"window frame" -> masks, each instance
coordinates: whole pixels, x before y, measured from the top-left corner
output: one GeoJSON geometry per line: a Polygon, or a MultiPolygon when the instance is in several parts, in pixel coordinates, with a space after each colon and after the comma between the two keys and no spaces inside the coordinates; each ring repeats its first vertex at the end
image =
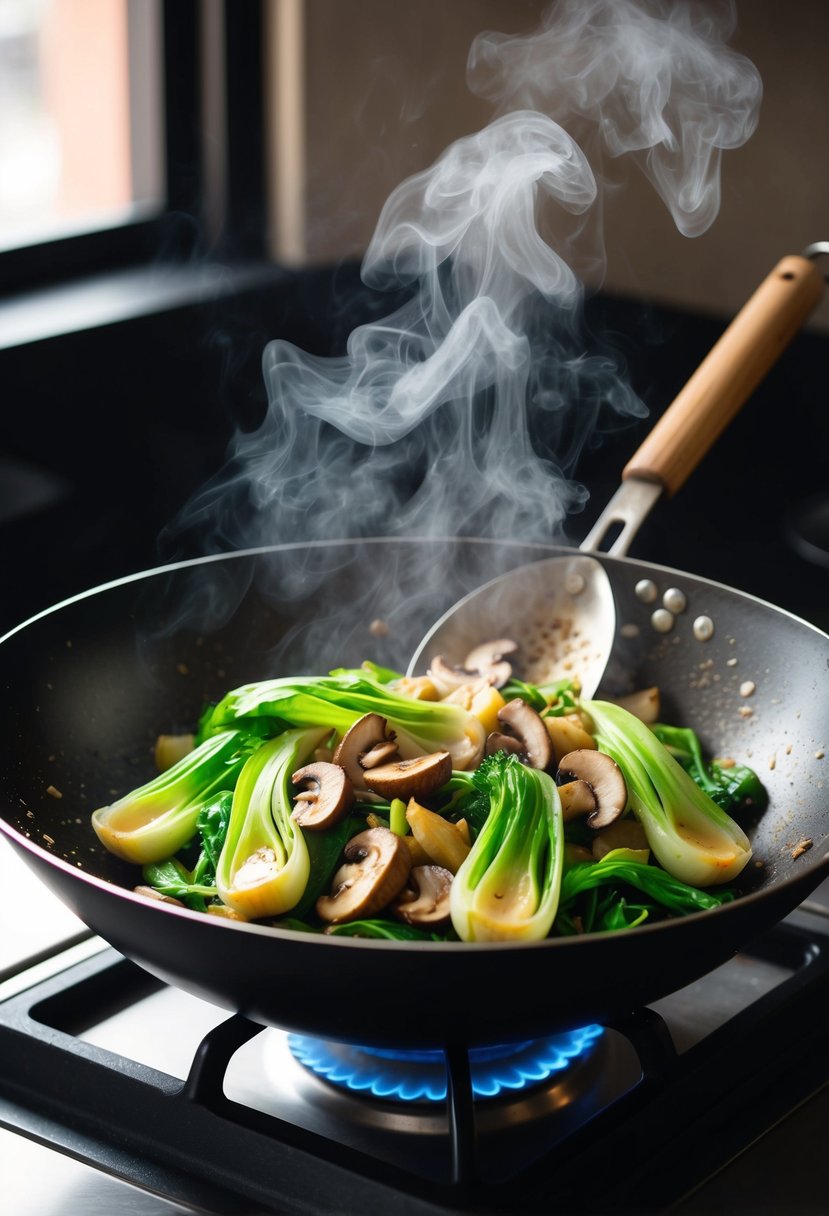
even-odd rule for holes
{"type": "Polygon", "coordinates": [[[227,0],[160,0],[163,170],[164,194],[160,205],[138,204],[126,221],[4,250],[0,255],[0,298],[8,301],[17,294],[41,290],[109,271],[144,265],[176,264],[208,260],[210,256],[260,258],[265,252],[264,77],[262,58],[263,0],[245,0],[244,5],[227,0]],[[208,189],[203,118],[206,91],[218,88],[223,102],[223,131],[210,134],[214,145],[218,134],[220,168],[218,197],[208,189]],[[206,56],[206,33],[210,27],[219,41],[213,58],[206,56]]]}

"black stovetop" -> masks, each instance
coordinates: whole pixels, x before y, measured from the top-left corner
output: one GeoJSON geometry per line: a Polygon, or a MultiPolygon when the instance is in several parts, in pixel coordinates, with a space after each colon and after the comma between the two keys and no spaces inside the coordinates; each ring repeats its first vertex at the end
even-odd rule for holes
{"type": "Polygon", "coordinates": [[[112,1202],[113,1176],[126,1180],[116,1211],[190,1211],[220,1214],[397,1212],[418,1216],[473,1213],[804,1212],[824,1212],[821,1140],[828,1100],[829,1050],[824,1026],[829,988],[829,916],[821,903],[810,902],[718,970],[650,1008],[637,1010],[604,1030],[568,1068],[520,1091],[471,1100],[466,1052],[449,1053],[448,1101],[419,1104],[352,1094],[307,1072],[290,1050],[289,1036],[226,1013],[153,979],[97,939],[88,936],[30,968],[11,968],[0,992],[0,1124],[25,1137],[19,1154],[1,1137],[7,1193],[39,1197],[40,1206],[17,1211],[56,1212],[80,1186],[90,1201],[112,1202]],[[34,1177],[29,1170],[30,1142],[42,1144],[34,1177]],[[157,1208],[140,1206],[150,1193],[157,1208]],[[76,1172],[64,1179],[67,1160],[76,1172]]]}

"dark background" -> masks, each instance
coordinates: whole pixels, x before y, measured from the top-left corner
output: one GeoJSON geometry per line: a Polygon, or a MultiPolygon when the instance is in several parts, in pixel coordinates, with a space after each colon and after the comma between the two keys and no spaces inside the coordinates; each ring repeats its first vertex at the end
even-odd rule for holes
{"type": "MultiPolygon", "coordinates": [[[[237,426],[255,427],[267,404],[259,361],[266,341],[279,335],[320,354],[340,352],[353,325],[373,314],[382,302],[361,289],[356,265],[296,274],[273,272],[258,286],[102,327],[20,345],[0,352],[4,421],[0,446],[4,478],[0,498],[0,628],[6,628],[71,594],[159,562],[158,535],[170,518],[222,463],[226,445],[237,426]]],[[[827,627],[827,569],[801,555],[791,536],[792,509],[825,488],[829,463],[829,428],[825,413],[828,337],[803,331],[675,499],[660,502],[635,543],[633,555],[719,580],[774,602],[827,627]]],[[[726,321],[600,295],[589,306],[594,329],[604,330],[627,359],[631,381],[650,409],[650,416],[583,455],[577,474],[591,493],[586,510],[569,521],[569,538],[577,543],[618,485],[622,467],[648,429],[716,340],[726,321]]]]}

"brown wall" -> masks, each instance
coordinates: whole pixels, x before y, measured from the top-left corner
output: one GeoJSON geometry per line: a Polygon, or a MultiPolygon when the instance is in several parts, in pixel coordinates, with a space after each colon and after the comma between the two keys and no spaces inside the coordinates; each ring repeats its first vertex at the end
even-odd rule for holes
{"type": "MultiPolygon", "coordinates": [[[[282,208],[287,194],[303,217],[304,230],[297,258],[315,263],[361,255],[387,195],[403,178],[429,165],[451,140],[487,125],[494,111],[466,88],[465,68],[470,39],[482,29],[531,33],[546,5],[535,0],[413,0],[273,0],[274,6],[291,5],[305,27],[294,48],[301,70],[294,100],[281,99],[283,122],[298,119],[292,111],[301,97],[304,170],[281,173],[282,208]]],[[[732,315],[779,258],[818,240],[829,240],[829,4],[822,0],[743,0],[738,5],[739,28],[731,44],[755,62],[765,85],[759,128],[743,148],[724,154],[722,203],[719,216],[707,233],[695,238],[682,237],[648,181],[631,165],[623,189],[608,198],[606,211],[607,269],[605,289],[722,315],[732,315]]],[[[815,313],[814,325],[829,331],[829,299],[815,313]]]]}

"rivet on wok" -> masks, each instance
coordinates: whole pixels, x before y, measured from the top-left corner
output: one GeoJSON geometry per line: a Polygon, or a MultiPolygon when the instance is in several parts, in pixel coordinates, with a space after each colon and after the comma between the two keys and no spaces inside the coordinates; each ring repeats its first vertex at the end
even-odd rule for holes
{"type": "Polygon", "coordinates": [[[651,625],[657,632],[664,633],[670,632],[674,626],[675,621],[672,613],[665,608],[659,608],[652,613],[651,620],[651,625]]]}
{"type": "Polygon", "coordinates": [[[683,612],[687,606],[687,598],[682,590],[675,588],[670,588],[663,594],[663,606],[673,614],[677,615],[683,612]]]}
{"type": "Polygon", "coordinates": [[[577,572],[571,572],[566,576],[565,583],[565,587],[568,593],[575,596],[581,594],[584,590],[586,584],[584,576],[577,572]]]}
{"type": "Polygon", "coordinates": [[[658,595],[658,588],[652,580],[644,579],[637,582],[635,586],[635,595],[644,603],[651,603],[655,601],[658,595]]]}
{"type": "Polygon", "coordinates": [[[700,641],[705,641],[710,640],[714,633],[714,624],[710,617],[704,615],[697,617],[693,624],[693,633],[696,639],[700,641]]]}

